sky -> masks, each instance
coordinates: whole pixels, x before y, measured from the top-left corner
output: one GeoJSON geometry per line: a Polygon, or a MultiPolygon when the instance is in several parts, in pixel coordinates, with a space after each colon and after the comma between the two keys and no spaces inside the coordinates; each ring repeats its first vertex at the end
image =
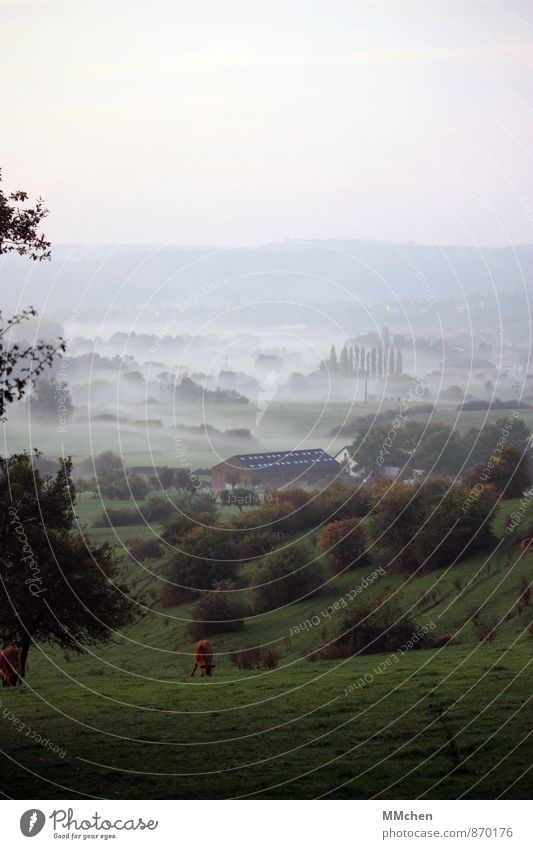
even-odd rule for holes
{"type": "Polygon", "coordinates": [[[532,128],[533,3],[507,0],[500,5],[482,0],[261,0],[0,0],[0,60],[4,85],[0,110],[3,189],[21,188],[44,197],[51,212],[46,233],[58,244],[145,244],[243,245],[290,239],[368,239],[435,244],[501,245],[533,242],[532,128]]]}

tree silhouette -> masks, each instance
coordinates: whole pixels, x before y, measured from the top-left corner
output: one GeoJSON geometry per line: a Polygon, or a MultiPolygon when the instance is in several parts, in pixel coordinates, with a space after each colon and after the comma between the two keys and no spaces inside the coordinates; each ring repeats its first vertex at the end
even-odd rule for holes
{"type": "Polygon", "coordinates": [[[60,467],[55,476],[41,475],[29,454],[25,453],[0,460],[0,634],[4,644],[20,645],[22,672],[24,677],[28,652],[32,642],[59,646],[72,652],[83,653],[88,646],[111,640],[116,629],[133,622],[136,612],[136,604],[120,581],[119,568],[111,546],[94,544],[87,536],[73,532],[75,492],[71,476],[72,463],[69,459],[60,461],[60,467]]]}
{"type": "MultiPolygon", "coordinates": [[[[36,315],[36,311],[30,307],[6,320],[0,310],[0,420],[4,420],[6,406],[14,401],[23,398],[29,385],[34,385],[36,379],[53,360],[55,356],[65,351],[66,347],[65,342],[61,339],[54,345],[40,341],[35,345],[27,345],[23,347],[11,341],[13,331],[16,326],[36,315]]],[[[38,199],[33,206],[27,206],[28,196],[26,192],[19,190],[6,195],[0,187],[0,255],[15,253],[21,256],[27,256],[35,262],[51,258],[50,244],[39,231],[41,223],[48,213],[42,199],[38,199]]],[[[0,183],[3,177],[0,169],[0,183]]]]}

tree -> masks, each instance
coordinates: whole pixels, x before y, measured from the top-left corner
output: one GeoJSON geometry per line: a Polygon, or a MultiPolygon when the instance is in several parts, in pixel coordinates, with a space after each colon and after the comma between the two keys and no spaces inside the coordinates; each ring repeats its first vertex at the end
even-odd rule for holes
{"type": "Polygon", "coordinates": [[[377,350],[375,346],[372,346],[370,353],[370,373],[371,377],[375,378],[377,374],[377,350]]]}
{"type": "Polygon", "coordinates": [[[390,561],[393,569],[400,572],[413,570],[418,564],[415,538],[426,516],[426,506],[419,488],[413,485],[406,485],[402,483],[396,483],[390,486],[375,505],[371,526],[371,537],[374,546],[381,549],[390,561]]]}
{"type": "Polygon", "coordinates": [[[401,596],[386,591],[370,598],[361,596],[344,614],[334,642],[313,653],[309,659],[314,660],[324,660],[380,653],[391,653],[399,651],[410,645],[414,650],[430,646],[431,638],[427,626],[420,627],[407,610],[401,596]]]}
{"type": "Polygon", "coordinates": [[[175,468],[164,467],[159,470],[158,475],[158,479],[159,483],[163,490],[167,490],[171,488],[174,484],[175,476],[175,468]]]}
{"type": "Polygon", "coordinates": [[[179,550],[165,567],[165,577],[176,586],[176,598],[186,599],[198,592],[212,590],[218,581],[234,579],[239,555],[234,535],[222,528],[213,528],[197,526],[183,534],[179,542],[179,550]]]}
{"type": "Polygon", "coordinates": [[[383,348],[379,347],[377,350],[377,377],[384,377],[386,374],[386,363],[385,352],[383,348]]]}
{"type": "Polygon", "coordinates": [[[4,644],[13,644],[21,648],[22,673],[24,677],[28,652],[32,642],[59,646],[69,651],[83,653],[87,646],[110,641],[116,630],[132,622],[136,614],[136,602],[128,596],[127,588],[119,582],[119,568],[112,549],[108,544],[96,545],[88,537],[73,532],[75,492],[71,477],[72,462],[68,459],[61,462],[55,477],[43,475],[35,468],[30,454],[24,453],[0,460],[0,637],[4,644]]]}
{"type": "Polygon", "coordinates": [[[323,551],[328,552],[328,556],[336,571],[359,567],[369,561],[366,553],[366,535],[359,518],[353,518],[329,522],[323,529],[320,541],[320,546],[323,551]]]}
{"type": "Polygon", "coordinates": [[[432,474],[454,475],[459,471],[466,457],[463,441],[458,431],[454,430],[448,425],[440,423],[427,425],[416,450],[416,465],[432,474]]]}
{"type": "Polygon", "coordinates": [[[126,475],[126,481],[129,494],[135,501],[144,500],[150,488],[150,486],[145,477],[136,473],[126,475]]]}
{"type": "Polygon", "coordinates": [[[388,437],[392,429],[392,423],[384,423],[371,426],[366,431],[362,430],[353,442],[354,455],[358,463],[368,472],[375,471],[384,465],[391,466],[405,462],[401,448],[401,431],[397,431],[398,435],[394,441],[388,437]]]}
{"type": "MultiPolygon", "coordinates": [[[[11,337],[13,329],[26,320],[36,315],[36,311],[30,307],[6,320],[0,310],[0,420],[4,420],[7,405],[24,397],[28,387],[34,385],[36,379],[52,362],[55,356],[65,351],[66,347],[64,340],[59,339],[56,345],[40,341],[35,345],[26,345],[22,348],[18,343],[11,344],[11,337]]],[[[21,256],[27,256],[35,262],[50,258],[50,244],[39,231],[41,222],[48,213],[41,198],[32,206],[27,206],[28,194],[20,190],[6,195],[0,187],[0,255],[15,253],[21,256]]],[[[0,169],[0,184],[2,179],[2,173],[0,169]]]]}
{"type": "Polygon", "coordinates": [[[331,345],[330,353],[328,362],[329,370],[331,374],[336,374],[338,371],[338,360],[335,345],[331,345]]]}
{"type": "Polygon", "coordinates": [[[192,609],[191,614],[192,621],[187,628],[191,637],[194,640],[220,633],[229,633],[242,630],[244,624],[243,620],[246,613],[245,607],[234,585],[224,580],[215,584],[212,592],[205,594],[192,609]]]}
{"type": "Polygon", "coordinates": [[[489,547],[495,541],[491,528],[491,517],[497,497],[494,487],[486,486],[483,491],[471,499],[469,488],[461,486],[450,486],[444,478],[429,477],[419,486],[413,485],[395,484],[387,490],[376,504],[372,524],[372,538],[376,547],[381,548],[397,571],[412,572],[422,567],[425,571],[452,564],[456,559],[489,547]]]}
{"type": "Polygon", "coordinates": [[[403,356],[402,352],[399,347],[397,350],[396,356],[395,373],[399,375],[403,374],[403,356]]]}
{"type": "Polygon", "coordinates": [[[360,351],[359,346],[355,345],[352,350],[352,354],[353,360],[352,359],[353,367],[353,371],[356,375],[360,370],[360,351]]]}
{"type": "Polygon", "coordinates": [[[66,385],[53,380],[39,380],[36,384],[35,389],[30,398],[30,412],[40,418],[47,420],[56,420],[65,421],[72,416],[73,408],[70,392],[66,385]]]}
{"type": "Polygon", "coordinates": [[[227,480],[230,484],[233,491],[237,486],[237,485],[241,480],[241,474],[239,470],[235,469],[227,474],[227,480]]]}
{"type": "Polygon", "coordinates": [[[489,458],[483,462],[467,471],[463,479],[464,484],[472,488],[481,483],[487,482],[495,487],[496,491],[508,498],[520,498],[531,485],[533,481],[528,457],[519,450],[513,446],[505,446],[500,454],[489,458]]]}
{"type": "Polygon", "coordinates": [[[222,490],[220,493],[220,499],[222,504],[231,507],[236,507],[242,515],[244,506],[258,506],[261,504],[261,500],[258,494],[253,490],[240,487],[232,489],[232,491],[222,490]]]}
{"type": "Polygon", "coordinates": [[[254,611],[263,612],[271,610],[302,598],[317,591],[324,579],[322,565],[316,560],[312,549],[306,543],[295,543],[282,551],[274,553],[260,562],[257,575],[257,584],[254,594],[254,611]]]}
{"type": "MultiPolygon", "coordinates": [[[[20,255],[29,255],[32,260],[39,261],[51,258],[50,243],[45,239],[44,234],[39,234],[38,230],[43,219],[48,215],[48,210],[44,207],[44,202],[40,197],[35,203],[34,207],[27,207],[28,195],[25,191],[19,190],[6,195],[0,188],[0,255],[15,252],[20,255]]],[[[0,168],[0,183],[2,180],[2,172],[0,168]]]]}
{"type": "Polygon", "coordinates": [[[116,454],[113,451],[109,450],[100,453],[91,457],[87,457],[77,465],[77,472],[80,474],[92,474],[94,472],[97,477],[112,473],[117,470],[121,470],[125,467],[121,456],[116,454]]]}
{"type": "Polygon", "coordinates": [[[458,385],[450,385],[447,389],[442,392],[443,396],[450,400],[456,401],[460,401],[464,400],[464,392],[462,388],[458,385]]]}
{"type": "Polygon", "coordinates": [[[339,369],[342,376],[349,376],[352,372],[350,360],[349,349],[346,343],[341,350],[339,364],[339,369]]]}
{"type": "Polygon", "coordinates": [[[390,348],[388,352],[388,356],[387,371],[390,374],[396,373],[395,372],[394,353],[394,349],[390,348]]]}
{"type": "Polygon", "coordinates": [[[56,355],[61,355],[66,349],[66,344],[61,338],[56,345],[40,341],[35,346],[29,345],[22,346],[17,343],[11,344],[10,339],[11,333],[14,327],[38,313],[31,307],[5,320],[0,310],[0,420],[5,420],[5,410],[9,404],[24,397],[29,386],[33,386],[41,373],[51,365],[56,355]]]}

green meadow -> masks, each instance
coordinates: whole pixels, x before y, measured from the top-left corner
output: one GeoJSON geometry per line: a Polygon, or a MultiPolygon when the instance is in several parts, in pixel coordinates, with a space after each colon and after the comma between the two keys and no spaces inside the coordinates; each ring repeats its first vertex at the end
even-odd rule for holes
{"type": "MultiPolygon", "coordinates": [[[[400,590],[406,606],[416,612],[416,621],[437,636],[453,635],[456,644],[442,648],[310,663],[304,656],[336,633],[339,600],[360,584],[375,566],[349,571],[326,584],[316,596],[246,621],[243,631],[212,638],[217,665],[212,679],[189,678],[194,646],[186,632],[191,605],[159,609],[158,562],[134,564],[121,549],[127,578],[144,592],[149,607],[141,619],[107,644],[82,656],[70,656],[44,646],[32,646],[25,686],[1,690],[2,749],[10,765],[3,792],[17,798],[313,798],[323,796],[331,798],[527,798],[531,793],[532,640],[530,607],[517,610],[518,586],[524,577],[530,580],[533,556],[519,559],[514,548],[488,558],[479,555],[448,568],[404,582],[401,576],[385,574],[364,591],[377,594],[386,587],[400,590]],[[229,653],[236,648],[260,645],[275,648],[279,655],[278,668],[243,672],[230,663],[229,653]],[[415,606],[421,593],[431,588],[433,595],[426,607],[415,606]],[[482,638],[483,628],[494,631],[491,640],[482,638]]],[[[93,535],[127,545],[128,538],[140,535],[139,527],[87,530],[93,535]]],[[[77,509],[80,525],[88,526],[103,506],[84,495],[77,509]]],[[[516,506],[509,500],[501,509],[494,526],[501,535],[505,516],[516,506]]]]}

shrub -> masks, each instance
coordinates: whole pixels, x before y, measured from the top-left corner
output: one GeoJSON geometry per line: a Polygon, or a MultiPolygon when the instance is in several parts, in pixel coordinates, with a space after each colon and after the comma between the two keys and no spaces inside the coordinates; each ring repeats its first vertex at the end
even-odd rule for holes
{"type": "Polygon", "coordinates": [[[172,502],[160,497],[152,496],[148,500],[144,505],[140,505],[133,508],[112,507],[103,512],[93,520],[92,527],[116,527],[155,522],[163,522],[170,519],[176,512],[176,507],[172,502]]]}
{"type": "Polygon", "coordinates": [[[176,512],[173,518],[163,524],[162,533],[162,538],[168,543],[172,545],[179,545],[185,534],[197,527],[209,526],[213,524],[213,517],[208,513],[193,513],[188,515],[176,512]]]}
{"type": "Polygon", "coordinates": [[[274,649],[266,649],[263,653],[259,647],[248,647],[231,652],[229,656],[230,662],[242,671],[248,671],[261,668],[268,669],[272,669],[277,668],[280,657],[279,653],[274,649]]]}
{"type": "Polygon", "coordinates": [[[463,483],[471,489],[487,478],[492,486],[507,498],[520,498],[525,490],[531,486],[532,480],[529,458],[519,449],[511,445],[503,448],[497,457],[488,456],[486,461],[479,464],[468,470],[463,477],[463,483]],[[490,461],[490,467],[486,466],[490,461]]]}
{"type": "Polygon", "coordinates": [[[491,546],[495,541],[491,528],[490,518],[497,499],[496,491],[489,485],[474,498],[467,487],[450,485],[442,477],[427,478],[422,485],[408,485],[401,483],[390,485],[375,508],[371,526],[372,537],[382,549],[397,571],[414,571],[422,567],[426,570],[436,569],[452,564],[455,559],[491,546]]]}
{"type": "Polygon", "coordinates": [[[401,598],[385,592],[371,599],[361,598],[345,613],[334,642],[330,645],[318,650],[310,656],[310,660],[324,660],[378,653],[390,653],[402,650],[406,647],[417,649],[431,645],[431,639],[426,628],[422,628],[404,611],[401,598]]]}
{"type": "Polygon", "coordinates": [[[161,497],[151,496],[147,501],[145,505],[140,509],[145,519],[150,522],[163,522],[171,518],[176,512],[176,507],[171,501],[161,497]]]}
{"type": "Polygon", "coordinates": [[[267,649],[264,653],[262,657],[262,666],[266,669],[272,669],[277,668],[280,656],[276,650],[272,649],[267,649]]]}
{"type": "Polygon", "coordinates": [[[296,489],[272,493],[272,497],[260,507],[252,512],[238,516],[231,523],[231,527],[246,528],[262,527],[272,531],[287,534],[293,534],[307,529],[316,527],[328,521],[351,518],[368,514],[370,501],[369,503],[368,491],[338,484],[332,484],[319,493],[296,489]]]}
{"type": "Polygon", "coordinates": [[[474,627],[474,633],[479,642],[492,642],[497,633],[498,625],[497,620],[489,620],[483,622],[477,621],[474,627]]]}
{"type": "Polygon", "coordinates": [[[194,620],[189,624],[188,629],[191,638],[196,640],[220,633],[236,632],[242,630],[244,623],[243,619],[246,611],[243,603],[234,591],[234,586],[227,582],[220,582],[215,585],[214,590],[201,598],[191,611],[191,616],[194,620]]]}
{"type": "Polygon", "coordinates": [[[96,528],[105,527],[117,527],[134,525],[139,524],[144,524],[144,520],[142,515],[138,509],[124,508],[108,508],[93,520],[92,526],[96,528]]]}
{"type": "Polygon", "coordinates": [[[324,580],[324,573],[321,564],[315,560],[315,551],[306,543],[296,543],[281,551],[275,553],[260,561],[256,576],[256,582],[261,584],[254,590],[254,609],[261,612],[277,608],[314,592],[320,587],[324,580]]]}
{"type": "Polygon", "coordinates": [[[243,648],[230,653],[229,656],[230,662],[242,671],[248,671],[256,668],[260,668],[261,664],[261,651],[259,647],[247,646],[243,648]]]}
{"type": "Polygon", "coordinates": [[[241,559],[254,559],[265,555],[274,550],[282,545],[286,535],[265,529],[259,529],[256,531],[245,533],[238,541],[238,550],[241,559]]]}
{"type": "Polygon", "coordinates": [[[177,596],[184,600],[190,599],[196,592],[212,590],[218,581],[234,579],[236,573],[238,553],[234,535],[221,528],[206,528],[199,526],[186,533],[180,540],[180,549],[165,565],[163,575],[175,584],[177,596]]]}
{"type": "Polygon", "coordinates": [[[366,546],[366,534],[359,518],[340,520],[328,523],[323,529],[320,542],[321,549],[328,552],[329,559],[336,571],[363,565],[368,561],[368,556],[365,552],[366,546]]]}

